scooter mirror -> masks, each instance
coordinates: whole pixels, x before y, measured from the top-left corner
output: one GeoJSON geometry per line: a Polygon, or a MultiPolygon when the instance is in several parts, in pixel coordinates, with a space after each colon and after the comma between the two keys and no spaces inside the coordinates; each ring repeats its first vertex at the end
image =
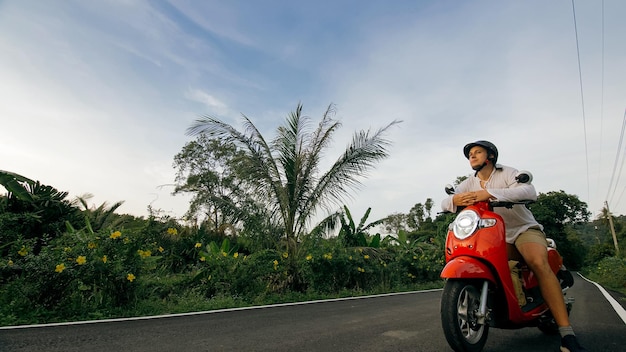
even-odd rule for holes
{"type": "Polygon", "coordinates": [[[514,178],[516,179],[518,183],[525,183],[529,184],[532,182],[533,178],[532,174],[528,171],[520,171],[516,177],[514,178]]]}
{"type": "Polygon", "coordinates": [[[455,194],[455,190],[453,186],[451,184],[448,184],[445,186],[445,190],[446,194],[451,195],[455,194]]]}

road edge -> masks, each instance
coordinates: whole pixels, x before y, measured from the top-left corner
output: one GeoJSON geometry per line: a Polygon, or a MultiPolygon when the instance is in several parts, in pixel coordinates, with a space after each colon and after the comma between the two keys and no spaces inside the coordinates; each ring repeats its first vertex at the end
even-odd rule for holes
{"type": "Polygon", "coordinates": [[[133,317],[119,318],[112,318],[108,319],[65,322],[41,324],[8,326],[0,327],[0,330],[9,330],[35,328],[46,327],[63,326],[80,325],[102,323],[118,322],[142,320],[147,320],[167,318],[190,316],[228,312],[249,310],[293,306],[311,304],[332,302],[382,297],[390,296],[443,291],[440,287],[439,289],[433,289],[381,294],[350,297],[297,302],[282,303],[267,305],[262,305],[243,307],[219,309],[214,310],[182,313],[165,314],[161,315],[133,317]]]}
{"type": "Polygon", "coordinates": [[[598,288],[605,298],[611,305],[614,310],[626,325],[626,309],[610,294],[599,284],[583,276],[580,272],[576,273],[582,278],[588,282],[594,284],[598,288]]]}

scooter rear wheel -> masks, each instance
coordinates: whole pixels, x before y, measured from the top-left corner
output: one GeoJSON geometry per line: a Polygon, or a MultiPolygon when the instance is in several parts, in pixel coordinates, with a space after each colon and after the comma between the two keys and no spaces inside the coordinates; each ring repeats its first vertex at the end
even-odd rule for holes
{"type": "Polygon", "coordinates": [[[482,350],[487,340],[489,328],[489,324],[478,324],[478,315],[480,304],[480,291],[475,282],[459,280],[448,280],[444,287],[441,302],[441,313],[442,325],[447,342],[456,352],[478,352],[482,350]]]}

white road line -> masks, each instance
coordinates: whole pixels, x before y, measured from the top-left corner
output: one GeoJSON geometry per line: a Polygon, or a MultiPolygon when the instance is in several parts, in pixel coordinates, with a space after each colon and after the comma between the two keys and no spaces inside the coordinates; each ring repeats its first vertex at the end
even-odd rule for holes
{"type": "Polygon", "coordinates": [[[351,297],[331,299],[308,301],[256,306],[232,308],[195,312],[149,316],[122,318],[82,321],[27,325],[10,326],[0,327],[0,330],[7,330],[46,327],[65,326],[101,323],[118,322],[157,319],[175,317],[179,317],[228,312],[278,307],[293,306],[320,303],[361,299],[400,295],[418,293],[423,293],[439,291],[443,289],[431,289],[429,290],[404,292],[383,294],[364,296],[351,297]]]}
{"type": "Polygon", "coordinates": [[[595,285],[600,291],[611,305],[615,311],[625,324],[626,324],[626,310],[600,285],[597,283],[584,277],[582,274],[579,273],[577,274],[585,280],[595,285]]]}

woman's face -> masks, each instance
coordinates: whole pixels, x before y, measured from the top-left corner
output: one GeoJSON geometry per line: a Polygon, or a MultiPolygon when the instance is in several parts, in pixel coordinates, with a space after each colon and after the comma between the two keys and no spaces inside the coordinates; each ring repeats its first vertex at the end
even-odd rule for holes
{"type": "Polygon", "coordinates": [[[483,147],[479,146],[475,146],[470,149],[469,156],[469,160],[470,164],[473,169],[476,169],[484,164],[488,159],[488,154],[487,150],[483,147]]]}

